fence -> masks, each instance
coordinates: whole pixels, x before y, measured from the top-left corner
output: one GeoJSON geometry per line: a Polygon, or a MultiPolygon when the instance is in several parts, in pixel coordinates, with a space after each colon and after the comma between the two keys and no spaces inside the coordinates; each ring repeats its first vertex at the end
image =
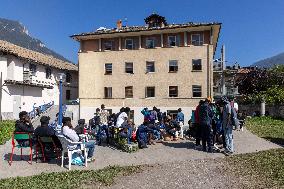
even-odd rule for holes
{"type": "MultiPolygon", "coordinates": [[[[266,115],[272,116],[273,117],[284,118],[284,104],[279,104],[281,105],[266,105],[265,107],[265,111],[266,115]]],[[[261,105],[259,104],[252,104],[250,105],[239,105],[239,111],[245,111],[247,115],[260,115],[261,107],[261,105]]]]}
{"type": "Polygon", "coordinates": [[[37,116],[38,116],[49,109],[50,107],[54,105],[54,101],[51,101],[51,102],[38,106],[39,107],[34,106],[32,111],[30,113],[29,111],[29,116],[32,120],[33,119],[37,116]]]}

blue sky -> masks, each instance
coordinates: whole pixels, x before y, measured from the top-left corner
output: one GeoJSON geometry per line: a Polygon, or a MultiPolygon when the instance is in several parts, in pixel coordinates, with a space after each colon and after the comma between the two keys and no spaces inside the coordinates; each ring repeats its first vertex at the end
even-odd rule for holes
{"type": "Polygon", "coordinates": [[[166,17],[168,23],[203,22],[210,22],[214,21],[223,23],[216,58],[220,57],[220,48],[222,44],[226,44],[226,57],[229,63],[238,62],[243,66],[249,65],[259,60],[284,52],[284,0],[174,0],[142,0],[138,1],[130,0],[98,0],[36,0],[0,0],[1,6],[0,17],[9,19],[18,20],[28,28],[30,35],[41,40],[50,48],[72,61],[76,63],[79,44],[68,37],[73,34],[92,31],[101,26],[109,28],[116,27],[116,20],[127,18],[129,25],[144,25],[144,18],[154,12],[166,17]]]}

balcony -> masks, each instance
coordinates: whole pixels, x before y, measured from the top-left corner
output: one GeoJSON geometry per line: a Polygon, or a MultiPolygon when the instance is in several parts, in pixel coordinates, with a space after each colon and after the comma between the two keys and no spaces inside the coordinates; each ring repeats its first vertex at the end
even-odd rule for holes
{"type": "Polygon", "coordinates": [[[45,88],[49,89],[53,89],[52,83],[50,82],[42,81],[37,79],[33,74],[31,71],[24,71],[23,74],[23,81],[11,80],[4,80],[5,84],[10,85],[18,85],[34,87],[45,88]]]}

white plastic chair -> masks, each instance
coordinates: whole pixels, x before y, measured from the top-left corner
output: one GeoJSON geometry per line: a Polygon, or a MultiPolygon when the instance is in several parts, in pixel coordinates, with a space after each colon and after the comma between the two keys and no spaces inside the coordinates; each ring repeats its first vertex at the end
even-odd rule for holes
{"type": "Polygon", "coordinates": [[[61,143],[62,147],[63,151],[62,149],[61,163],[61,167],[63,167],[64,155],[65,152],[69,153],[68,154],[68,160],[69,164],[68,169],[71,170],[72,154],[78,152],[82,153],[81,152],[83,149],[84,153],[85,167],[87,167],[87,154],[85,146],[86,145],[82,142],[73,142],[66,138],[65,136],[61,135],[57,135],[61,143]]]}

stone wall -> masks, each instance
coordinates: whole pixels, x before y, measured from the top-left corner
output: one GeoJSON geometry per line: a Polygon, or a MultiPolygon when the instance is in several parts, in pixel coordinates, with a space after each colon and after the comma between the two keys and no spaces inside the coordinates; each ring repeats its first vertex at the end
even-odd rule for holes
{"type": "MultiPolygon", "coordinates": [[[[279,117],[284,118],[284,104],[280,105],[266,105],[265,110],[266,114],[267,114],[274,117],[279,117]]],[[[239,105],[239,111],[246,111],[247,115],[253,115],[254,112],[259,112],[260,114],[261,109],[261,105],[259,104],[253,104],[249,105],[239,105]]]]}

